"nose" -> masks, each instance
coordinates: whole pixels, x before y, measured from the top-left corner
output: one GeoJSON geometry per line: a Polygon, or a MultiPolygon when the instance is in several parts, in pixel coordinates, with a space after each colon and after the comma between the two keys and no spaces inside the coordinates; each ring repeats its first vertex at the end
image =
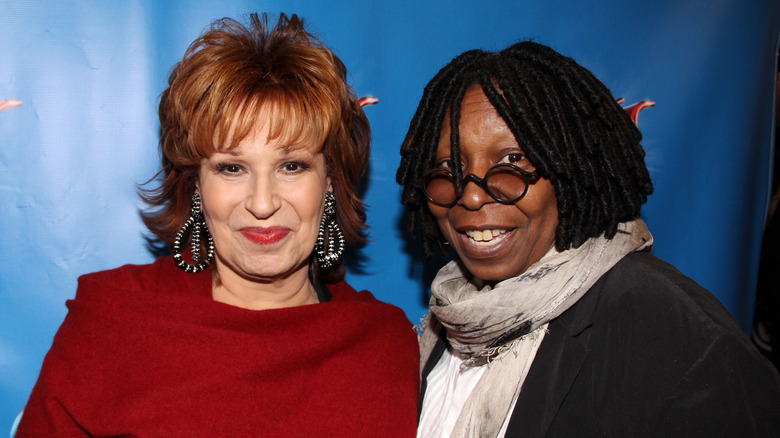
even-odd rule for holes
{"type": "Polygon", "coordinates": [[[474,174],[466,174],[464,177],[464,183],[462,196],[458,199],[457,204],[469,210],[479,210],[485,203],[494,202],[493,198],[477,183],[482,180],[474,174]]]}
{"type": "Polygon", "coordinates": [[[245,208],[258,219],[266,219],[272,216],[281,206],[281,200],[278,193],[276,182],[273,177],[266,175],[259,175],[254,178],[254,182],[250,185],[249,192],[246,197],[245,208]]]}

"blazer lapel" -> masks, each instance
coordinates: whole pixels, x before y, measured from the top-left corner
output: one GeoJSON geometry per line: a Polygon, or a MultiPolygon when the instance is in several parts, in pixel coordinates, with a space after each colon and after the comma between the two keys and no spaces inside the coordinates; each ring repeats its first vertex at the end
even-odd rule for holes
{"type": "Polygon", "coordinates": [[[547,333],[538,350],[520,393],[508,426],[506,436],[516,436],[543,437],[551,425],[558,410],[580,371],[591,350],[588,345],[589,329],[592,325],[594,314],[601,290],[601,281],[598,281],[578,302],[556,319],[550,322],[547,333]]]}
{"type": "Polygon", "coordinates": [[[590,351],[587,346],[570,336],[569,332],[557,320],[549,324],[549,330],[540,346],[531,368],[519,395],[507,429],[506,436],[518,436],[543,437],[552,422],[555,415],[590,351]]]}

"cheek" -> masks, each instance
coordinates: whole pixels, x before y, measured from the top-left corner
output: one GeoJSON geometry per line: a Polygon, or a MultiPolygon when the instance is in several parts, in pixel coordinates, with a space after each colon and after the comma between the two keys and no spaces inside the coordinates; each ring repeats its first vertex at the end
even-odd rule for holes
{"type": "Polygon", "coordinates": [[[554,242],[556,229],[558,224],[558,216],[557,201],[554,192],[554,188],[549,180],[542,179],[533,186],[533,191],[531,192],[517,204],[518,208],[525,214],[529,221],[529,225],[534,226],[539,234],[539,239],[551,241],[550,243],[554,242]]]}
{"type": "Polygon", "coordinates": [[[318,232],[318,228],[324,213],[324,205],[319,204],[318,202],[314,201],[309,207],[306,211],[301,211],[300,215],[303,223],[308,223],[310,228],[316,233],[318,232]]]}
{"type": "Polygon", "coordinates": [[[557,208],[557,200],[555,196],[554,189],[551,182],[546,179],[542,179],[535,184],[533,188],[537,189],[523,200],[527,201],[526,206],[529,206],[529,215],[537,217],[545,221],[546,224],[554,228],[557,224],[558,209],[557,208]]]}
{"type": "Polygon", "coordinates": [[[428,202],[428,208],[432,215],[436,218],[437,222],[441,222],[443,220],[447,220],[447,213],[449,209],[444,207],[439,206],[428,202]]]}
{"type": "Polygon", "coordinates": [[[213,179],[205,178],[200,181],[199,188],[204,214],[208,222],[225,222],[231,213],[242,201],[242,191],[240,187],[231,186],[213,179]]]}
{"type": "Polygon", "coordinates": [[[224,204],[224,199],[218,196],[214,197],[204,197],[203,205],[204,217],[206,223],[213,235],[218,232],[218,230],[228,223],[228,221],[230,214],[230,208],[224,204]]]}
{"type": "Polygon", "coordinates": [[[317,228],[324,210],[325,190],[326,186],[317,181],[313,181],[305,185],[295,185],[285,188],[285,193],[283,196],[288,204],[293,207],[300,221],[305,224],[309,224],[310,227],[317,228]]]}
{"type": "Polygon", "coordinates": [[[438,206],[434,204],[428,203],[428,208],[432,215],[433,215],[440,230],[444,236],[448,241],[451,241],[452,235],[452,229],[450,225],[449,215],[448,214],[450,209],[445,207],[438,206]]]}

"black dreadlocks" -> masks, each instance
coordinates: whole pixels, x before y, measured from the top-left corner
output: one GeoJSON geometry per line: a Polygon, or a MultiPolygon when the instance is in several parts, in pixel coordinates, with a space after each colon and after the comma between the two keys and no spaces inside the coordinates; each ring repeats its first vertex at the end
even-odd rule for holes
{"type": "Polygon", "coordinates": [[[519,42],[499,52],[471,50],[456,57],[428,83],[401,148],[402,160],[396,176],[397,182],[403,186],[402,201],[410,213],[410,232],[422,236],[423,255],[431,256],[432,243],[445,240],[427,206],[425,195],[415,186],[418,179],[433,166],[443,122],[448,119],[451,126],[451,145],[454,173],[457,180],[461,179],[459,132],[460,105],[466,91],[472,86],[479,85],[541,176],[549,178],[554,187],[559,215],[555,241],[558,251],[580,246],[589,238],[604,234],[608,238],[614,237],[618,223],[636,218],[653,189],[644,158],[640,132],[606,87],[594,75],[571,59],[546,46],[532,42],[519,42]]]}

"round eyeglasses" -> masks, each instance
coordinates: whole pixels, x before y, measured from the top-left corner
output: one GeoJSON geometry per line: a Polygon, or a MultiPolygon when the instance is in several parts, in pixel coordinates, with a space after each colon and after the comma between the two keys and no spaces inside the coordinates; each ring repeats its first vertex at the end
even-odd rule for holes
{"type": "Polygon", "coordinates": [[[512,204],[524,197],[528,190],[529,185],[535,183],[539,178],[538,173],[524,170],[512,164],[502,163],[490,168],[482,178],[470,173],[464,176],[460,185],[456,183],[453,173],[447,169],[439,168],[430,170],[423,175],[418,184],[430,202],[443,207],[450,207],[456,204],[469,182],[473,182],[499,203],[506,204],[512,204]]]}

